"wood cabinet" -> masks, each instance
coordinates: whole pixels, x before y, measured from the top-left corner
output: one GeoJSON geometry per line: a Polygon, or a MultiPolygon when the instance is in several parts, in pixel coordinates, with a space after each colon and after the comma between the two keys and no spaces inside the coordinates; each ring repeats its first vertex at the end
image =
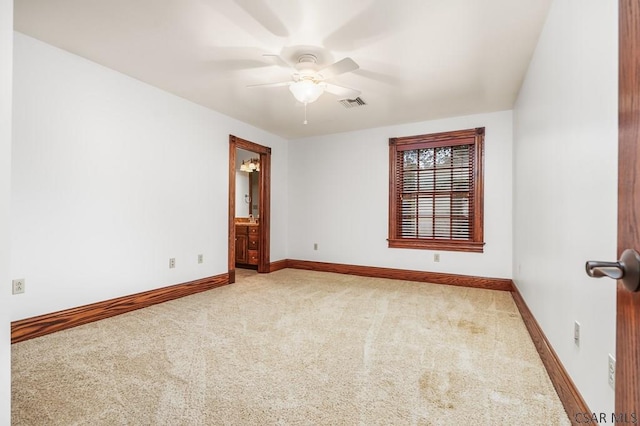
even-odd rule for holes
{"type": "Polygon", "coordinates": [[[260,247],[259,240],[259,225],[254,225],[236,224],[236,246],[235,250],[236,256],[236,264],[256,266],[258,265],[259,251],[260,247]]]}

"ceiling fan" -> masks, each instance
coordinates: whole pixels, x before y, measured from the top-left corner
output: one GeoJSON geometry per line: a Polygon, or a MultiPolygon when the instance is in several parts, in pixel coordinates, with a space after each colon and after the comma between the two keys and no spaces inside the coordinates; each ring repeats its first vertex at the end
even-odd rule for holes
{"type": "MultiPolygon", "coordinates": [[[[317,55],[312,53],[303,53],[294,58],[297,62],[293,65],[294,69],[291,80],[287,81],[272,83],[250,85],[246,87],[277,87],[288,86],[294,97],[300,102],[306,105],[315,101],[325,92],[336,95],[340,100],[345,99],[355,99],[362,93],[358,90],[326,82],[330,79],[341,74],[356,70],[360,67],[354,60],[348,57],[338,61],[326,67],[319,69],[317,55]]],[[[266,56],[275,57],[286,63],[283,59],[276,55],[263,55],[266,56]]]]}

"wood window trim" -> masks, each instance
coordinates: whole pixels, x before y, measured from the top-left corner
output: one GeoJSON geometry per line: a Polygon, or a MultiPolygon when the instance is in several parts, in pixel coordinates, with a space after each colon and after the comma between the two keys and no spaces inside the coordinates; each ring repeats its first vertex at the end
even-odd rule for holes
{"type": "Polygon", "coordinates": [[[389,226],[388,247],[393,248],[425,249],[482,253],[484,248],[484,139],[485,127],[480,128],[405,137],[389,138],[389,226]],[[396,181],[397,173],[397,155],[406,150],[430,147],[454,146],[472,143],[474,147],[473,180],[474,184],[473,191],[474,202],[473,207],[472,236],[469,240],[406,238],[399,237],[399,208],[397,204],[398,196],[396,181]]]}

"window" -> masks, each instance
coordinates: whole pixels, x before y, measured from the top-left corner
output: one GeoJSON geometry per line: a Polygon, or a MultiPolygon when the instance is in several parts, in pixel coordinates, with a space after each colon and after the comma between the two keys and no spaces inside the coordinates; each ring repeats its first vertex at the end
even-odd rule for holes
{"type": "Polygon", "coordinates": [[[415,136],[389,139],[390,154],[389,247],[478,252],[483,252],[483,154],[484,128],[415,136]]]}

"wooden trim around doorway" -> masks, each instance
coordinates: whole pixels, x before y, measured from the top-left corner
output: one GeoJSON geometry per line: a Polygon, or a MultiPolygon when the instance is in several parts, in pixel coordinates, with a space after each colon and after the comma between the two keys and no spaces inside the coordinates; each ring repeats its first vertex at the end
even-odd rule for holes
{"type": "Polygon", "coordinates": [[[259,256],[257,268],[259,273],[270,273],[270,219],[271,177],[271,148],[235,136],[230,134],[229,139],[229,195],[228,204],[229,208],[228,229],[228,268],[230,283],[235,282],[235,224],[236,208],[235,204],[236,184],[236,149],[242,149],[259,154],[260,160],[259,191],[260,195],[260,203],[258,208],[260,225],[259,230],[259,256]]]}

